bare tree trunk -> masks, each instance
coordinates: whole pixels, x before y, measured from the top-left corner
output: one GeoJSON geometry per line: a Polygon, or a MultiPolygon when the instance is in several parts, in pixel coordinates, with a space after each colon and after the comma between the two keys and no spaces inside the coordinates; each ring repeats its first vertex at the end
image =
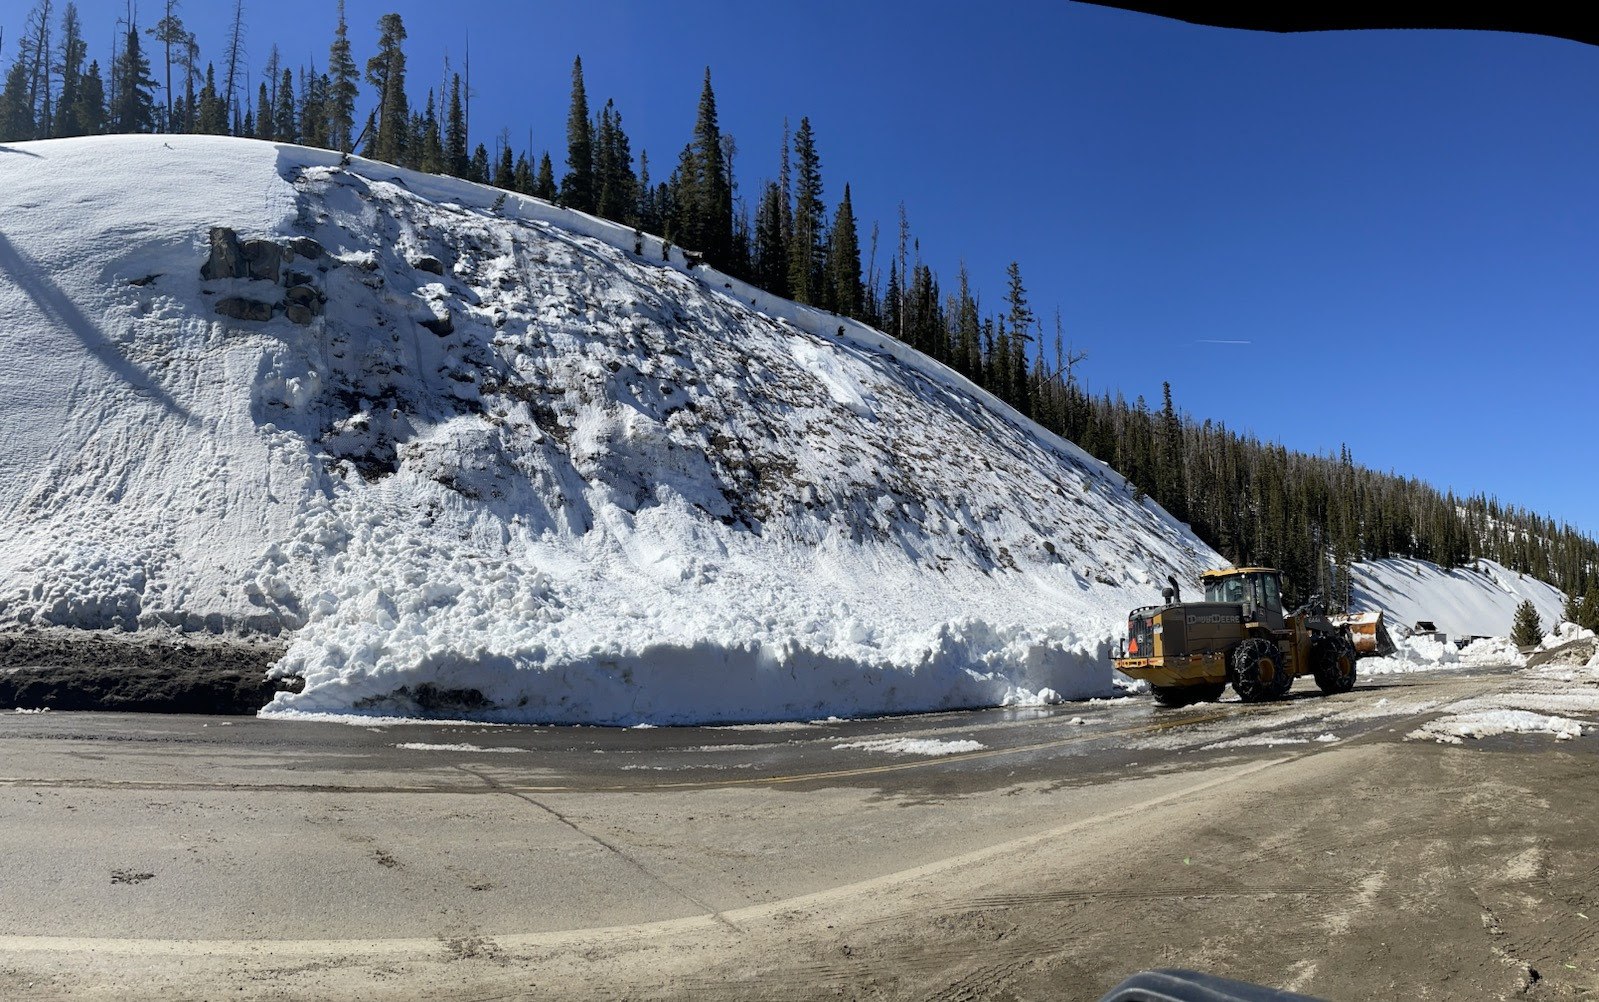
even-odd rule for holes
{"type": "Polygon", "coordinates": [[[165,5],[162,32],[164,48],[166,103],[166,116],[164,125],[166,132],[172,132],[173,105],[172,82],[172,63],[171,46],[173,31],[172,13],[179,0],[165,0],[165,5]]]}
{"type": "Polygon", "coordinates": [[[50,97],[49,27],[52,10],[52,0],[41,0],[34,12],[37,22],[34,39],[35,45],[28,100],[30,115],[35,117],[36,139],[49,137],[51,112],[50,97]]]}
{"type": "Polygon", "coordinates": [[[236,77],[240,56],[242,37],[243,0],[236,0],[229,52],[228,68],[224,106],[224,120],[229,118],[228,112],[234,109],[236,77]]]}

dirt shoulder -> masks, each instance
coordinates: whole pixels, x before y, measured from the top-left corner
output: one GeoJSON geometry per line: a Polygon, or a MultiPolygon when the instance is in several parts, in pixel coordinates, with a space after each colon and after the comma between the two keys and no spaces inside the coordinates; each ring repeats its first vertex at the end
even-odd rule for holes
{"type": "Polygon", "coordinates": [[[223,714],[252,714],[269,701],[280,686],[265,679],[266,669],[283,655],[287,645],[282,641],[191,635],[50,629],[0,633],[0,709],[103,710],[223,714]]]}

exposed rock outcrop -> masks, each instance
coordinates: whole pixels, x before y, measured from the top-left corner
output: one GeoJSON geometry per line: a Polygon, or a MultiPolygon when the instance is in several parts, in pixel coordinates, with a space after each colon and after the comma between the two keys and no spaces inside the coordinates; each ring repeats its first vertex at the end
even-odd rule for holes
{"type": "Polygon", "coordinates": [[[217,314],[238,320],[265,322],[281,311],[290,321],[303,326],[322,314],[327,298],[321,287],[319,274],[328,270],[326,250],[315,239],[294,236],[283,243],[258,238],[241,241],[231,228],[214,226],[209,232],[209,254],[201,269],[201,277],[208,281],[238,279],[282,285],[284,291],[269,300],[260,296],[234,295],[221,298],[213,308],[217,314]],[[314,273],[287,268],[297,257],[319,263],[314,273]]]}
{"type": "Polygon", "coordinates": [[[244,255],[236,234],[232,229],[224,227],[213,227],[210,231],[210,255],[201,269],[201,277],[207,280],[245,277],[247,273],[244,255]]]}

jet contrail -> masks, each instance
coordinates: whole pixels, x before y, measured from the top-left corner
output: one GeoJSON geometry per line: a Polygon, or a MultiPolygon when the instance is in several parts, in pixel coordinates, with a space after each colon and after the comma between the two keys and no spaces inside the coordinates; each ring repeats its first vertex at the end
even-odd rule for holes
{"type": "Polygon", "coordinates": [[[1196,343],[1218,344],[1237,345],[1245,345],[1254,343],[1250,340],[1209,339],[1196,339],[1196,343]]]}

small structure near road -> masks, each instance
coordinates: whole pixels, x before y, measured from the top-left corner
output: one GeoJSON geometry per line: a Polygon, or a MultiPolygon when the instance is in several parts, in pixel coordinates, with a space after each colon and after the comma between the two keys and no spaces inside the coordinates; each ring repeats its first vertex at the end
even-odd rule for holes
{"type": "Polygon", "coordinates": [[[1447,643],[1447,633],[1439,630],[1433,621],[1418,620],[1411,629],[1411,637],[1428,637],[1442,644],[1447,643]]]}

